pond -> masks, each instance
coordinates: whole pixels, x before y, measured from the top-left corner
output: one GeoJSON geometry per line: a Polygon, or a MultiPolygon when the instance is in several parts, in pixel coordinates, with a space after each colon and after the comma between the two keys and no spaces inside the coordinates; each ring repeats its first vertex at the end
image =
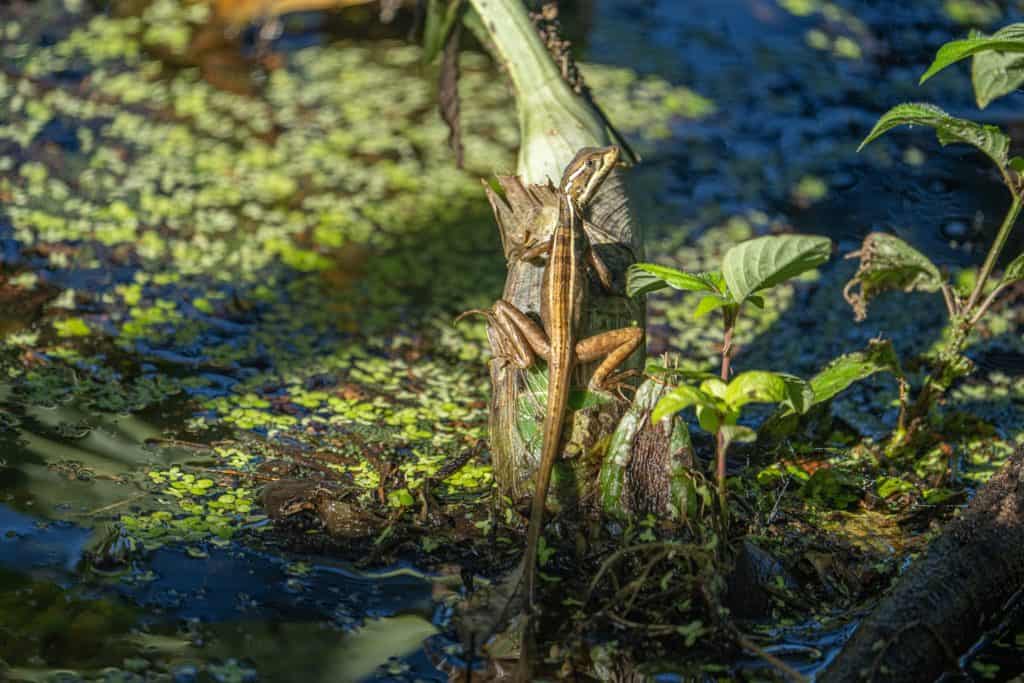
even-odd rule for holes
{"type": "MultiPolygon", "coordinates": [[[[454,314],[493,302],[505,278],[499,242],[478,178],[514,170],[518,135],[510,91],[489,59],[471,48],[462,53],[460,89],[466,168],[456,169],[436,107],[436,70],[406,38],[416,18],[406,9],[387,27],[367,8],[294,12],[264,26],[230,30],[213,22],[207,4],[164,0],[118,3],[42,0],[0,7],[0,444],[0,680],[68,680],[279,681],[446,680],[454,655],[450,615],[466,577],[508,566],[520,551],[520,524],[491,505],[493,478],[486,452],[460,459],[487,431],[486,339],[483,321],[452,326],[454,314]]],[[[841,255],[856,249],[869,231],[892,231],[952,270],[980,265],[1009,200],[996,175],[969,148],[942,148],[927,130],[900,131],[858,153],[856,147],[881,113],[898,102],[927,99],[958,115],[975,116],[967,70],[951,69],[919,88],[917,80],[943,41],[1021,19],[985,0],[915,3],[802,0],[579,0],[562,15],[598,101],[645,159],[629,176],[649,260],[704,271],[735,241],[789,230],[830,236],[841,255]]],[[[737,329],[737,368],[780,368],[804,377],[883,333],[906,359],[934,347],[945,317],[940,296],[882,297],[858,325],[841,294],[856,265],[835,257],[812,281],[781,286],[737,329]]],[[[917,502],[852,512],[826,509],[814,520],[876,571],[851,593],[839,570],[818,568],[833,592],[813,615],[763,624],[767,649],[812,675],[847,636],[863,603],[902,571],[905,553],[920,551],[928,522],[912,521],[917,502]]],[[[979,370],[951,391],[950,404],[974,420],[946,441],[960,463],[957,496],[983,483],[1024,438],[1024,345],[1019,304],[996,309],[968,346],[979,370]]],[[[680,298],[656,296],[648,302],[648,355],[679,351],[694,370],[713,368],[720,329],[710,318],[694,320],[680,298]]],[[[831,406],[841,439],[820,460],[839,462],[854,439],[879,439],[895,426],[897,385],[878,376],[842,394],[831,406]]],[[[980,676],[1002,681],[1022,672],[1024,624],[1013,623],[968,664],[980,676]]],[[[685,653],[655,666],[668,681],[709,663],[764,676],[761,661],[704,662],[685,653]]],[[[985,108],[980,119],[1020,131],[1012,96],[985,108]]],[[[810,538],[792,543],[790,560],[820,556],[810,538]]],[[[930,478],[938,450],[919,463],[915,483],[930,478]]],[[[1018,255],[1024,243],[1018,228],[1005,252],[1018,255]]]]}

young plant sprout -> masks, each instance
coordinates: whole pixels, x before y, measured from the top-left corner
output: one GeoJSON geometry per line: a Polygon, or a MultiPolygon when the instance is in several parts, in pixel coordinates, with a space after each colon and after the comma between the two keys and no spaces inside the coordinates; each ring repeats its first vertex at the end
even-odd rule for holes
{"type": "Polygon", "coordinates": [[[694,310],[694,317],[700,317],[716,310],[722,310],[723,336],[719,377],[705,375],[698,385],[682,384],[662,398],[653,411],[652,419],[656,421],[677,411],[694,406],[701,427],[716,436],[716,466],[719,495],[724,509],[726,452],[733,441],[752,441],[757,435],[752,429],[737,424],[743,407],[750,403],[775,403],[799,413],[805,412],[813,403],[813,392],[807,383],[795,376],[763,371],[747,371],[730,380],[734,330],[745,303],[763,307],[765,301],[758,294],[805,272],[815,269],[829,259],[831,252],[831,240],[825,237],[806,235],[765,236],[743,242],[729,249],[724,256],[721,270],[704,273],[687,273],[673,268],[647,263],[633,264],[628,274],[627,290],[632,295],[643,294],[667,287],[702,294],[694,310]]]}

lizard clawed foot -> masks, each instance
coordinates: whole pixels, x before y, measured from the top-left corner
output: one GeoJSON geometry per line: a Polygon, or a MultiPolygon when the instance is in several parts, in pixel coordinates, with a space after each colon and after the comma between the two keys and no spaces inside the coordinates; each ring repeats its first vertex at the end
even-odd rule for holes
{"type": "Polygon", "coordinates": [[[598,386],[589,390],[611,395],[613,394],[623,401],[628,402],[632,401],[632,397],[636,395],[637,387],[625,380],[631,377],[637,376],[641,374],[638,370],[632,369],[616,373],[608,377],[598,386]],[[632,396],[627,396],[625,392],[629,392],[632,396]]]}

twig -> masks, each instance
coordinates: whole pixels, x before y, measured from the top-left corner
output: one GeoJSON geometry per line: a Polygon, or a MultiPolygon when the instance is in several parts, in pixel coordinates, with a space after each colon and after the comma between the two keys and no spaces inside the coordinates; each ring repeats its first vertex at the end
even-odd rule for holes
{"type": "Polygon", "coordinates": [[[778,671],[788,678],[799,683],[806,683],[808,680],[805,676],[795,669],[756,644],[737,630],[734,634],[739,645],[762,659],[778,671]]]}
{"type": "Polygon", "coordinates": [[[613,564],[623,557],[633,552],[658,550],[681,551],[687,554],[692,554],[685,551],[692,551],[692,545],[678,542],[659,542],[651,543],[636,544],[622,548],[614,552],[603,562],[588,588],[585,602],[589,601],[600,580],[613,564]]]}
{"type": "Polygon", "coordinates": [[[943,295],[948,312],[951,319],[957,315],[958,311],[958,305],[948,284],[943,281],[940,285],[940,289],[943,295]]]}
{"type": "Polygon", "coordinates": [[[669,624],[647,624],[633,621],[617,615],[613,613],[609,613],[604,616],[618,625],[629,628],[644,630],[653,635],[667,635],[676,632],[676,626],[669,624]]]}
{"type": "Polygon", "coordinates": [[[978,307],[976,313],[970,318],[969,325],[972,327],[982,318],[995,301],[998,295],[1002,293],[1008,285],[1004,283],[996,287],[978,307]]]}
{"type": "Polygon", "coordinates": [[[144,444],[165,447],[179,447],[197,450],[210,451],[215,450],[212,445],[189,441],[181,439],[156,437],[145,439],[144,444]]]}
{"type": "Polygon", "coordinates": [[[86,513],[87,516],[94,516],[108,511],[143,498],[150,494],[147,493],[141,493],[136,495],[110,504],[96,509],[86,513]]]}

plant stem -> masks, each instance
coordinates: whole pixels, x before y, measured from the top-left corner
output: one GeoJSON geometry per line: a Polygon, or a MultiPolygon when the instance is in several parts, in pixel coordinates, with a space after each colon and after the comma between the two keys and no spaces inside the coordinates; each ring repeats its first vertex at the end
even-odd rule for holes
{"type": "Polygon", "coordinates": [[[592,106],[574,92],[562,76],[527,13],[523,0],[469,0],[487,30],[499,57],[513,83],[515,91],[521,138],[517,170],[525,183],[545,184],[549,178],[558,179],[565,166],[581,147],[610,144],[610,139],[602,120],[592,106]]]}
{"type": "Polygon", "coordinates": [[[719,497],[723,512],[726,510],[726,487],[725,483],[726,477],[726,452],[727,446],[724,434],[720,428],[716,436],[717,481],[719,497]]]}
{"type": "Polygon", "coordinates": [[[977,303],[1004,247],[1022,207],[1022,200],[1014,192],[1011,204],[978,276],[975,286],[964,308],[967,315],[965,317],[969,324],[974,307],[977,303]]]}
{"type": "Polygon", "coordinates": [[[1022,208],[1022,200],[1014,191],[1010,205],[967,301],[957,314],[950,317],[953,328],[952,335],[946,346],[939,352],[939,357],[925,381],[910,411],[911,421],[908,426],[913,430],[913,420],[927,415],[935,398],[945,391],[950,381],[956,377],[956,363],[960,360],[970,332],[994,300],[995,292],[978,305],[988,280],[992,273],[1022,208]]]}
{"type": "MultiPolygon", "coordinates": [[[[728,383],[729,379],[733,335],[739,311],[738,306],[728,306],[723,309],[723,318],[724,332],[723,339],[720,377],[722,381],[728,383]]],[[[728,445],[723,432],[720,427],[716,435],[716,463],[718,491],[723,514],[727,512],[726,503],[726,453],[728,445]]]]}
{"type": "Polygon", "coordinates": [[[727,383],[729,381],[730,365],[732,350],[733,333],[738,315],[738,310],[730,310],[729,306],[723,309],[724,329],[720,377],[722,381],[727,383]]]}

